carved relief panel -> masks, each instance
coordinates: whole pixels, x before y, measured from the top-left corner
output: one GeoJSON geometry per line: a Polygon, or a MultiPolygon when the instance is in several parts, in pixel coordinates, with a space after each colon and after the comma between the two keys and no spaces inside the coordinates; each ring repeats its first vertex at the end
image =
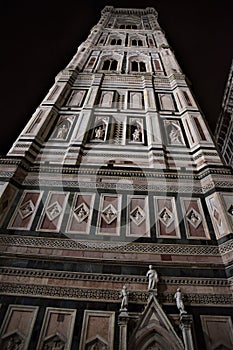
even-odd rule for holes
{"type": "Polygon", "coordinates": [[[87,90],[73,90],[71,93],[69,98],[66,104],[66,106],[81,107],[83,105],[87,92],[87,90]]]}
{"type": "Polygon", "coordinates": [[[33,328],[38,311],[38,307],[29,306],[9,305],[8,309],[5,316],[0,332],[1,336],[0,341],[0,348],[3,350],[24,350],[28,349],[28,346],[33,328]]]}
{"type": "Polygon", "coordinates": [[[142,196],[128,196],[128,210],[127,227],[127,231],[126,235],[129,236],[133,236],[142,237],[149,236],[150,232],[149,218],[148,197],[142,196]]]}
{"type": "Polygon", "coordinates": [[[40,220],[38,224],[37,230],[42,231],[48,231],[57,232],[59,231],[64,212],[67,200],[69,193],[59,192],[49,192],[48,196],[44,205],[44,207],[40,220]]]}
{"type": "Polygon", "coordinates": [[[154,197],[155,209],[155,219],[156,225],[157,237],[172,238],[180,238],[180,233],[175,203],[175,198],[173,197],[154,197]]]}
{"type": "Polygon", "coordinates": [[[22,195],[22,196],[19,202],[10,222],[8,226],[8,228],[20,229],[29,230],[36,213],[40,200],[42,196],[43,192],[37,191],[25,191],[22,195]]]}
{"type": "Polygon", "coordinates": [[[200,199],[188,198],[181,198],[181,204],[183,215],[185,225],[186,229],[187,238],[200,239],[210,239],[210,238],[205,218],[205,215],[203,211],[200,199]]]}
{"type": "Polygon", "coordinates": [[[206,348],[208,350],[231,350],[233,347],[233,330],[232,321],[230,316],[218,316],[200,315],[202,326],[206,348]]]}
{"type": "Polygon", "coordinates": [[[226,217],[225,216],[225,211],[224,204],[222,201],[220,194],[216,193],[206,198],[206,203],[210,213],[210,217],[213,225],[215,229],[216,237],[218,239],[230,233],[231,233],[231,228],[226,217]]]}
{"type": "Polygon", "coordinates": [[[170,145],[185,145],[185,144],[182,131],[180,124],[181,123],[177,120],[165,120],[164,122],[166,133],[167,139],[167,143],[170,145]]]}
{"type": "Polygon", "coordinates": [[[114,332],[114,327],[115,313],[107,311],[93,311],[85,310],[84,315],[81,336],[81,340],[79,350],[92,350],[96,349],[101,350],[113,350],[114,332]]]}
{"type": "Polygon", "coordinates": [[[45,316],[43,322],[38,344],[36,350],[68,350],[71,348],[71,344],[76,314],[76,310],[72,309],[47,308],[46,308],[45,316]]]}
{"type": "Polygon", "coordinates": [[[160,93],[162,94],[158,94],[158,97],[160,105],[160,109],[166,111],[175,111],[175,107],[173,99],[172,94],[164,93],[160,93]]]}
{"type": "Polygon", "coordinates": [[[121,208],[121,195],[108,195],[102,194],[100,200],[99,210],[98,225],[98,230],[97,234],[115,235],[119,235],[120,234],[120,230],[121,208]]]}
{"type": "Polygon", "coordinates": [[[89,229],[90,227],[93,209],[94,198],[94,194],[89,194],[83,193],[85,194],[75,194],[70,212],[70,216],[68,222],[67,228],[67,232],[74,233],[89,233],[89,229]]]}

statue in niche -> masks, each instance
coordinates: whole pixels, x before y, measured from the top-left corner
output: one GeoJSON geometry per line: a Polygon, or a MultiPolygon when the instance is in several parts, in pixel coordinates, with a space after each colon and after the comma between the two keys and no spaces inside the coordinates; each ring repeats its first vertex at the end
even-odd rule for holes
{"type": "Polygon", "coordinates": [[[157,288],[158,279],[158,275],[155,269],[154,270],[152,265],[149,265],[149,270],[147,271],[146,278],[147,276],[149,280],[148,283],[148,291],[151,290],[153,290],[157,288]]]}
{"type": "Polygon", "coordinates": [[[182,294],[179,287],[178,289],[177,287],[177,290],[174,296],[175,301],[176,299],[176,303],[178,310],[179,310],[181,315],[183,314],[187,314],[188,313],[184,310],[184,306],[182,298],[182,294]]]}
{"type": "Polygon", "coordinates": [[[119,296],[121,299],[122,297],[121,308],[120,310],[127,310],[128,304],[128,298],[129,292],[127,291],[127,287],[124,285],[119,296]]]}
{"type": "Polygon", "coordinates": [[[102,140],[103,140],[105,131],[104,130],[102,126],[100,126],[96,128],[95,131],[95,139],[102,140]]]}
{"type": "Polygon", "coordinates": [[[170,143],[175,144],[180,144],[184,143],[182,141],[180,129],[176,128],[177,127],[172,127],[172,128],[169,134],[170,142],[170,143]]]}
{"type": "Polygon", "coordinates": [[[67,134],[68,132],[68,128],[66,124],[64,123],[63,123],[58,126],[56,138],[61,139],[66,139],[67,134]]]}
{"type": "Polygon", "coordinates": [[[134,141],[136,142],[141,141],[141,132],[139,126],[137,126],[134,131],[132,135],[133,142],[134,141]]]}

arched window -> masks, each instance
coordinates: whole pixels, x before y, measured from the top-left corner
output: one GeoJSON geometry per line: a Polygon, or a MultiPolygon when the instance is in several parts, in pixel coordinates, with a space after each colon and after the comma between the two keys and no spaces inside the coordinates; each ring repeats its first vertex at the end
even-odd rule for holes
{"type": "Polygon", "coordinates": [[[122,44],[122,40],[120,39],[117,40],[117,45],[121,45],[122,44]]]}
{"type": "Polygon", "coordinates": [[[120,29],[125,29],[125,25],[120,25],[120,29]]]}
{"type": "Polygon", "coordinates": [[[116,45],[116,39],[112,39],[110,44],[112,45],[116,45]]]}
{"type": "Polygon", "coordinates": [[[132,25],[132,29],[137,29],[137,25],[132,25]]]}
{"type": "Polygon", "coordinates": [[[116,60],[112,59],[110,60],[106,60],[104,61],[102,69],[105,70],[117,70],[117,68],[118,62],[116,60]]]}
{"type": "Polygon", "coordinates": [[[131,29],[131,25],[126,25],[126,29],[131,29]]]}
{"type": "Polygon", "coordinates": [[[138,40],[138,46],[143,46],[142,40],[138,40]]]}
{"type": "Polygon", "coordinates": [[[131,67],[132,71],[137,72],[146,72],[146,66],[144,62],[142,62],[132,61],[131,63],[131,67]]]}
{"type": "Polygon", "coordinates": [[[104,60],[103,68],[101,69],[105,70],[109,70],[110,66],[110,62],[111,64],[110,60],[106,60],[105,62],[104,60]]]}
{"type": "Polygon", "coordinates": [[[134,61],[133,60],[131,64],[132,68],[132,71],[136,71],[137,73],[138,69],[138,62],[134,61]]]}
{"type": "Polygon", "coordinates": [[[133,39],[132,42],[132,46],[137,46],[137,40],[133,39]]]}
{"type": "Polygon", "coordinates": [[[146,72],[146,67],[144,62],[139,62],[139,68],[140,72],[146,72]]]}

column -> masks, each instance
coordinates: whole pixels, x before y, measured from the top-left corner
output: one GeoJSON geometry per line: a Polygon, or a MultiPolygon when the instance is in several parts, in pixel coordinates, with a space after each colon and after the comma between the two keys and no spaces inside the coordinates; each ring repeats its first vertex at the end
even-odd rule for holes
{"type": "Polygon", "coordinates": [[[187,314],[181,314],[180,319],[180,327],[182,331],[183,339],[185,347],[185,350],[194,350],[193,340],[192,337],[191,328],[192,320],[192,316],[187,314]]]}

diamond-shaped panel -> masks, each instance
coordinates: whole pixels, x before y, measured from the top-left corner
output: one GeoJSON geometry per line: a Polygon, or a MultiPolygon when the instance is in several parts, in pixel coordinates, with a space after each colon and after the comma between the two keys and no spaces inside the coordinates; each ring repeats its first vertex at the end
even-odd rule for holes
{"type": "Polygon", "coordinates": [[[28,200],[28,201],[22,204],[19,209],[19,213],[22,219],[24,219],[30,215],[34,212],[35,207],[32,201],[30,200],[28,200]]]}
{"type": "Polygon", "coordinates": [[[89,210],[89,209],[85,203],[84,202],[82,203],[76,208],[75,208],[74,212],[76,219],[78,222],[79,223],[83,222],[88,216],[90,211],[89,210]]]}
{"type": "Polygon", "coordinates": [[[134,223],[138,226],[145,220],[145,215],[146,217],[145,213],[142,208],[139,207],[141,206],[137,206],[137,207],[133,209],[130,213],[130,217],[134,223]]]}
{"type": "Polygon", "coordinates": [[[213,215],[219,226],[221,226],[221,222],[222,223],[220,214],[217,208],[215,206],[213,209],[213,215]]]}
{"type": "Polygon", "coordinates": [[[233,205],[231,205],[228,210],[228,213],[233,216],[233,205]]]}
{"type": "Polygon", "coordinates": [[[59,203],[56,201],[46,208],[46,213],[50,221],[53,221],[55,219],[61,214],[62,210],[62,209],[59,203]]]}
{"type": "Polygon", "coordinates": [[[166,207],[165,207],[160,211],[159,216],[159,218],[162,223],[167,227],[169,227],[174,220],[174,217],[172,212],[166,207]]]}
{"type": "Polygon", "coordinates": [[[103,210],[101,215],[104,220],[107,224],[111,224],[117,217],[117,212],[113,205],[111,204],[110,204],[103,210]]]}
{"type": "Polygon", "coordinates": [[[199,226],[202,221],[202,219],[200,213],[199,213],[193,208],[191,208],[188,212],[186,216],[189,223],[195,228],[197,228],[199,226]]]}

